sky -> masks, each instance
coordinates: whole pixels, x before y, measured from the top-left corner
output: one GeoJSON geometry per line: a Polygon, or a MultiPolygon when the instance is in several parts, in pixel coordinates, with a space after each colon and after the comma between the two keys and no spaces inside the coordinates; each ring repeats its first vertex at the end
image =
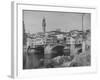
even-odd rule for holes
{"type": "MultiPolygon", "coordinates": [[[[27,33],[31,33],[32,35],[32,33],[43,32],[42,25],[42,21],[45,16],[46,24],[46,31],[53,31],[57,29],[60,29],[62,31],[67,32],[71,30],[82,30],[82,17],[83,13],[78,13],[64,12],[60,12],[44,11],[36,11],[32,10],[34,11],[28,10],[24,10],[23,13],[23,18],[25,26],[25,29],[27,33]]],[[[90,22],[91,18],[91,15],[89,13],[85,13],[83,18],[83,22],[84,30],[89,29],[90,29],[91,25],[91,20],[90,22]]]]}

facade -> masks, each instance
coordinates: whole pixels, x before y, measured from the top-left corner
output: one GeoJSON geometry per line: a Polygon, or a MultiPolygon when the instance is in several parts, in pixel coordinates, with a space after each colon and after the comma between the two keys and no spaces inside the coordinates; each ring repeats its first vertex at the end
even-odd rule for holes
{"type": "Polygon", "coordinates": [[[37,37],[39,38],[32,38],[34,39],[30,38],[27,38],[27,48],[28,46],[35,47],[37,45],[44,45],[45,44],[44,39],[45,38],[41,38],[37,37]]]}
{"type": "Polygon", "coordinates": [[[28,46],[32,46],[32,39],[28,37],[27,39],[27,43],[26,44],[28,49],[28,46]]]}
{"type": "Polygon", "coordinates": [[[44,39],[42,38],[37,38],[33,40],[32,43],[34,45],[44,45],[44,39]]]}

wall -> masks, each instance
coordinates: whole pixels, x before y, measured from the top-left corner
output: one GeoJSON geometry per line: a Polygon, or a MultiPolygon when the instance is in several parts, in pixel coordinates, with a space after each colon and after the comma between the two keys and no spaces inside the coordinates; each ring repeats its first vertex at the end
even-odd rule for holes
{"type": "MultiPolygon", "coordinates": [[[[0,5],[0,38],[1,36],[0,41],[0,80],[11,80],[10,75],[11,56],[11,0],[1,0],[0,5]]],[[[28,1],[30,2],[31,1],[35,4],[35,3],[40,4],[47,4],[62,5],[74,5],[78,6],[76,5],[83,6],[90,6],[97,7],[98,11],[97,12],[97,16],[98,26],[96,26],[96,30],[95,34],[96,34],[94,38],[96,39],[96,42],[93,43],[96,45],[98,54],[97,57],[98,55],[98,69],[97,73],[83,74],[75,74],[63,76],[57,76],[53,77],[55,76],[48,78],[49,77],[39,78],[34,78],[36,79],[32,78],[35,80],[53,80],[51,79],[55,80],[53,79],[58,80],[74,80],[72,79],[77,80],[98,80],[100,79],[99,74],[100,76],[100,61],[99,63],[100,59],[100,55],[99,52],[100,54],[99,47],[100,47],[99,45],[100,41],[99,43],[100,38],[98,34],[100,34],[100,26],[99,28],[100,24],[99,22],[100,20],[100,7],[99,3],[100,5],[100,0],[27,0],[28,1]]],[[[27,80],[33,80],[31,79],[24,79],[27,80]]],[[[25,0],[23,0],[25,1],[27,1],[25,0]]]]}

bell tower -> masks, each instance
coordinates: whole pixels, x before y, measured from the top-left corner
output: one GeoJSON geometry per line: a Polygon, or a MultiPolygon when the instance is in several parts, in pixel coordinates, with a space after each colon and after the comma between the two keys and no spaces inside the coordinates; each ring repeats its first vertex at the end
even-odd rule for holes
{"type": "Polygon", "coordinates": [[[45,17],[43,17],[42,24],[43,31],[45,34],[46,30],[46,21],[45,17]]]}

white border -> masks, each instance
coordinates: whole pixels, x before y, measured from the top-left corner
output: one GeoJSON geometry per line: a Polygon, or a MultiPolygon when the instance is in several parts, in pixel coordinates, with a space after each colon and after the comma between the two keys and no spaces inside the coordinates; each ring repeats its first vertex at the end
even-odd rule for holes
{"type": "Polygon", "coordinates": [[[14,17],[14,23],[13,21],[14,25],[13,23],[14,29],[13,28],[14,32],[13,30],[14,36],[13,34],[14,41],[13,39],[14,43],[14,50],[12,55],[14,56],[12,56],[13,62],[12,71],[12,75],[14,78],[18,77],[22,78],[20,77],[24,78],[22,77],[34,77],[49,76],[60,75],[64,75],[72,73],[83,73],[92,72],[96,72],[96,61],[97,63],[96,58],[96,49],[95,44],[92,43],[95,43],[95,39],[93,38],[96,34],[93,34],[94,33],[95,33],[96,29],[95,30],[96,24],[96,9],[94,8],[90,8],[76,7],[56,6],[50,5],[52,6],[48,5],[36,5],[21,3],[13,3],[14,11],[13,15],[14,17]],[[22,43],[22,36],[23,38],[22,33],[22,11],[23,9],[28,10],[36,10],[49,11],[53,11],[68,12],[72,12],[87,13],[91,13],[91,33],[92,31],[91,35],[92,35],[91,38],[92,39],[91,44],[92,44],[91,51],[91,56],[92,54],[91,61],[91,66],[89,67],[83,67],[67,68],[63,68],[47,69],[39,69],[27,70],[23,70],[22,61],[22,46],[23,48],[22,43]]]}

